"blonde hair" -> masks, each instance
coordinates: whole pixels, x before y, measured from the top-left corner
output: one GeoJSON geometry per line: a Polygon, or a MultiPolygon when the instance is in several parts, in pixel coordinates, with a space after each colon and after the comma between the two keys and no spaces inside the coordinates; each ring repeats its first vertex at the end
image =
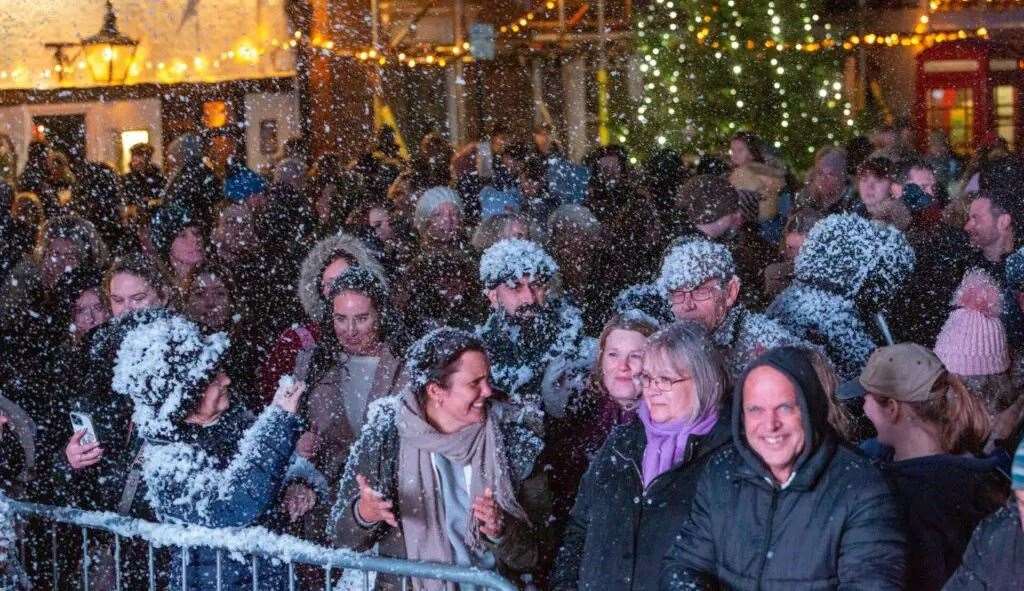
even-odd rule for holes
{"type": "Polygon", "coordinates": [[[602,363],[609,336],[614,330],[624,330],[637,332],[646,338],[657,332],[657,326],[639,317],[627,315],[616,314],[609,319],[604,326],[598,340],[598,347],[596,357],[590,373],[589,383],[592,390],[604,396],[609,396],[608,391],[604,384],[603,378],[602,363]]]}

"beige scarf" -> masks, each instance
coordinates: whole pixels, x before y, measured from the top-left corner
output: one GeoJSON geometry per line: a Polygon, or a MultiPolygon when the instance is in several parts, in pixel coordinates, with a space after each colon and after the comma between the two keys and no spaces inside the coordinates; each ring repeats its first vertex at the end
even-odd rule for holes
{"type": "MultiPolygon", "coordinates": [[[[442,434],[429,424],[424,411],[412,393],[407,393],[402,399],[398,422],[400,440],[398,498],[402,527],[408,559],[450,563],[454,560],[450,543],[444,531],[444,509],[431,457],[432,453],[441,454],[456,465],[469,465],[472,472],[470,498],[474,499],[482,495],[489,486],[499,507],[515,518],[527,521],[526,514],[516,501],[496,422],[489,411],[485,422],[466,427],[452,434],[442,434]]],[[[456,588],[439,581],[414,580],[414,588],[432,591],[456,588]]],[[[476,520],[470,515],[466,541],[472,547],[479,548],[480,536],[476,520]]]]}

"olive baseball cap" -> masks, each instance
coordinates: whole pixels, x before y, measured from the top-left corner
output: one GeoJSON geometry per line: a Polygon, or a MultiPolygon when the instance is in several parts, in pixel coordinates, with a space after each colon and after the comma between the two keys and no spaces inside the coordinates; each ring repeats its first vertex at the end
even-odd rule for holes
{"type": "Polygon", "coordinates": [[[858,378],[845,383],[839,388],[838,399],[847,400],[861,397],[868,393],[876,393],[892,399],[907,402],[918,402],[932,399],[931,391],[935,381],[947,371],[939,359],[931,350],[912,342],[878,348],[873,352],[858,378]]]}

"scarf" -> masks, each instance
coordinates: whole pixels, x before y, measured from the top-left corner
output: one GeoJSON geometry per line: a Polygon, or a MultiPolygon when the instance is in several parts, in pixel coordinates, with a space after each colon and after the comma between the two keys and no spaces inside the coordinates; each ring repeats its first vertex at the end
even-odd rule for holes
{"type": "MultiPolygon", "coordinates": [[[[483,495],[485,488],[490,487],[498,506],[510,515],[527,522],[526,514],[516,500],[495,418],[489,408],[486,420],[450,434],[440,433],[429,424],[424,411],[412,393],[408,392],[401,399],[397,429],[400,437],[398,499],[401,524],[408,559],[451,564],[454,560],[451,545],[445,533],[443,500],[440,494],[431,457],[432,453],[440,454],[454,464],[471,467],[470,499],[483,495]]],[[[413,579],[414,589],[433,591],[455,588],[453,584],[430,580],[413,579]]],[[[471,548],[479,548],[480,536],[477,523],[470,513],[465,540],[471,548]]]]}
{"type": "Polygon", "coordinates": [[[642,471],[643,483],[645,489],[659,476],[684,460],[688,440],[691,435],[705,435],[711,431],[718,419],[717,412],[712,412],[705,416],[694,421],[683,419],[656,424],[652,419],[647,404],[641,403],[637,413],[644,427],[647,443],[644,450],[642,471]]]}

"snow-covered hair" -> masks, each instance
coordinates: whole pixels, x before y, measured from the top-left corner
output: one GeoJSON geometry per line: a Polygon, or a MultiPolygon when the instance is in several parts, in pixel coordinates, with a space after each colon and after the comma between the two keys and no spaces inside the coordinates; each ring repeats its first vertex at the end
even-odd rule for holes
{"type": "Polygon", "coordinates": [[[716,278],[726,282],[736,275],[736,267],[732,255],[725,246],[705,239],[692,239],[681,242],[670,248],[662,263],[661,272],[657,284],[663,295],[676,290],[693,290],[709,279],[716,278]]]}
{"type": "Polygon", "coordinates": [[[407,353],[400,383],[404,383],[403,394],[412,393],[421,401],[427,385],[432,382],[444,385],[447,379],[454,371],[454,364],[462,354],[468,351],[477,351],[486,355],[486,350],[482,341],[471,332],[451,327],[441,327],[429,332],[411,345],[407,353]]]}
{"type": "Polygon", "coordinates": [[[528,275],[531,279],[546,282],[555,276],[559,269],[557,263],[541,246],[529,240],[511,238],[498,241],[484,251],[480,260],[480,281],[486,289],[492,289],[503,283],[517,281],[528,275]]]}
{"type": "Polygon", "coordinates": [[[140,322],[126,332],[117,351],[111,387],[116,392],[130,397],[134,404],[133,420],[144,438],[175,438],[179,423],[189,411],[227,352],[230,342],[226,334],[218,333],[204,337],[196,324],[183,317],[164,310],[145,310],[140,313],[140,322]]]}

